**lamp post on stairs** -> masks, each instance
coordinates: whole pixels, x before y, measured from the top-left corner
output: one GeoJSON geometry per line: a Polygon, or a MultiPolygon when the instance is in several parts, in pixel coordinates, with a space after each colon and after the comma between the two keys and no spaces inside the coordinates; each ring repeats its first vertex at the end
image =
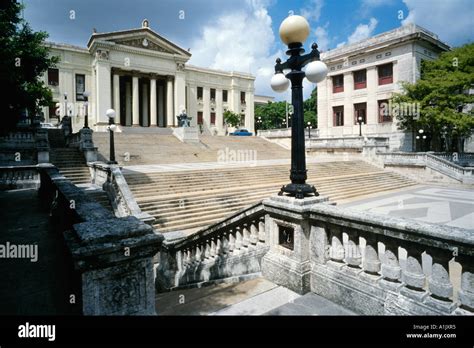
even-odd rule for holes
{"type": "Polygon", "coordinates": [[[115,117],[116,113],[114,109],[107,109],[106,114],[109,119],[109,128],[108,126],[110,137],[110,157],[108,163],[109,164],[118,164],[115,160],[114,136],[114,132],[116,128],[114,118],[115,120],[115,117]]]}

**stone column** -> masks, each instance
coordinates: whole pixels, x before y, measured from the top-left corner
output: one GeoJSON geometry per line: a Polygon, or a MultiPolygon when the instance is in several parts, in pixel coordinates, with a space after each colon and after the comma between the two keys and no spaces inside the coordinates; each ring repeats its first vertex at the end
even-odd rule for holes
{"type": "Polygon", "coordinates": [[[210,88],[208,87],[203,87],[203,122],[205,127],[209,127],[210,125],[210,88]]]}
{"type": "Polygon", "coordinates": [[[125,110],[126,118],[125,125],[127,126],[131,126],[132,124],[132,98],[131,100],[132,94],[131,84],[128,80],[125,84],[125,110]]]}
{"type": "MultiPolygon", "coordinates": [[[[366,83],[367,87],[366,86],[367,92],[367,106],[366,113],[367,125],[372,129],[377,129],[374,126],[378,124],[378,108],[376,94],[378,87],[377,75],[376,66],[372,66],[367,68],[366,73],[367,71],[366,79],[367,79],[366,83]]],[[[368,129],[368,127],[365,128],[368,129]]]]}
{"type": "Polygon", "coordinates": [[[165,127],[165,120],[164,101],[164,86],[160,85],[158,87],[158,126],[161,127],[165,127]]]}
{"type": "Polygon", "coordinates": [[[106,111],[112,107],[111,92],[111,69],[109,63],[102,61],[98,61],[96,67],[96,116],[96,123],[104,125],[108,124],[108,119],[106,115],[106,111]]]}
{"type": "Polygon", "coordinates": [[[185,75],[183,71],[178,70],[175,75],[174,94],[174,109],[175,113],[174,118],[175,124],[177,123],[176,116],[180,114],[183,110],[187,108],[186,103],[186,90],[185,75]]]}
{"type": "Polygon", "coordinates": [[[120,115],[120,77],[118,74],[114,74],[113,77],[113,96],[114,100],[113,107],[116,112],[116,114],[115,123],[120,124],[121,120],[120,115]]]}
{"type": "Polygon", "coordinates": [[[223,108],[222,93],[222,89],[217,89],[216,92],[216,125],[218,132],[219,135],[224,135],[223,118],[223,108]]]}
{"type": "Polygon", "coordinates": [[[190,123],[191,126],[196,127],[197,125],[197,91],[195,86],[188,86],[187,95],[188,104],[188,108],[187,112],[188,116],[192,117],[192,119],[190,123]]]}
{"type": "Polygon", "coordinates": [[[167,78],[166,97],[166,120],[167,118],[166,127],[170,127],[174,126],[174,122],[173,101],[173,76],[172,78],[171,76],[167,78]]]}
{"type": "Polygon", "coordinates": [[[134,75],[132,79],[133,83],[133,95],[132,108],[133,126],[135,127],[140,125],[139,122],[139,84],[138,77],[134,75]]]}
{"type": "Polygon", "coordinates": [[[158,123],[157,116],[156,91],[156,77],[155,79],[154,77],[150,79],[150,106],[151,122],[151,126],[157,126],[158,123]]]}
{"type": "Polygon", "coordinates": [[[254,96],[253,91],[250,91],[246,93],[246,101],[245,122],[245,126],[249,132],[251,132],[255,134],[254,119],[254,96]]]}
{"type": "Polygon", "coordinates": [[[148,85],[145,83],[143,83],[142,88],[143,93],[142,98],[142,124],[145,128],[149,126],[148,116],[150,115],[148,114],[149,108],[149,104],[148,85]]]}

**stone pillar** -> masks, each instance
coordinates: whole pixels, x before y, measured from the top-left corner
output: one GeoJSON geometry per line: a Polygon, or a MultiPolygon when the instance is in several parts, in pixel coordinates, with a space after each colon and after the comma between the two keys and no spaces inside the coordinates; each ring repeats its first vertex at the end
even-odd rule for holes
{"type": "Polygon", "coordinates": [[[139,118],[139,81],[137,76],[133,76],[132,80],[133,84],[133,88],[132,86],[133,92],[132,109],[133,127],[138,126],[140,125],[139,118]]]}
{"type": "Polygon", "coordinates": [[[126,116],[125,125],[127,126],[131,126],[132,124],[132,93],[131,84],[128,80],[125,84],[125,112],[126,116]]]}
{"type": "Polygon", "coordinates": [[[166,120],[167,118],[166,127],[170,127],[174,126],[175,122],[174,121],[173,100],[173,78],[168,76],[167,80],[166,95],[166,120]]]}
{"type": "Polygon", "coordinates": [[[120,77],[118,74],[114,74],[113,77],[113,98],[114,104],[113,102],[113,107],[116,112],[116,114],[115,123],[120,124],[121,117],[120,116],[120,77]]]}
{"type": "Polygon", "coordinates": [[[108,124],[108,119],[106,115],[106,111],[112,107],[111,92],[111,71],[109,63],[102,61],[98,61],[96,65],[96,123],[104,125],[108,124]]]}
{"type": "Polygon", "coordinates": [[[67,245],[73,258],[75,269],[81,274],[82,315],[155,315],[155,298],[153,265],[152,258],[159,250],[164,237],[160,234],[155,234],[152,227],[145,224],[134,217],[130,216],[123,218],[116,218],[83,222],[74,225],[72,230],[68,230],[64,234],[67,245]]]}
{"type": "Polygon", "coordinates": [[[148,110],[149,112],[149,104],[148,85],[145,83],[143,83],[142,88],[143,93],[142,94],[142,124],[144,127],[148,127],[149,123],[148,119],[149,115],[148,110]]]}
{"type": "Polygon", "coordinates": [[[250,91],[246,93],[246,100],[245,121],[245,126],[249,132],[251,132],[255,134],[255,130],[254,109],[254,91],[250,91]]]}
{"type": "Polygon", "coordinates": [[[208,128],[210,125],[210,88],[208,87],[203,87],[203,120],[204,126],[208,128]]]}
{"type": "Polygon", "coordinates": [[[177,121],[176,116],[180,114],[184,110],[186,110],[186,93],[185,72],[178,70],[175,75],[174,92],[174,109],[175,115],[173,115],[175,124],[177,125],[177,121]]]}
{"type": "Polygon", "coordinates": [[[164,101],[164,87],[161,85],[159,85],[158,88],[158,126],[161,127],[165,127],[165,120],[164,101]]]}
{"type": "Polygon", "coordinates": [[[224,135],[225,129],[224,131],[223,120],[223,108],[222,93],[222,89],[217,89],[216,92],[216,125],[218,132],[219,135],[224,135]]]}
{"type": "Polygon", "coordinates": [[[376,95],[378,88],[377,73],[376,66],[372,66],[367,68],[367,73],[366,77],[367,81],[367,106],[366,113],[367,125],[366,129],[373,129],[375,132],[376,128],[374,126],[378,124],[378,108],[376,95]]]}
{"type": "Polygon", "coordinates": [[[151,78],[150,81],[150,108],[151,122],[151,126],[157,126],[158,122],[156,93],[156,78],[151,78]]]}
{"type": "Polygon", "coordinates": [[[265,225],[266,232],[269,237],[267,241],[269,245],[270,249],[263,258],[261,267],[263,277],[277,284],[288,288],[300,294],[308,293],[311,289],[310,278],[311,266],[309,249],[311,228],[308,217],[311,207],[315,204],[327,201],[327,198],[319,197],[314,197],[302,199],[295,199],[294,197],[278,196],[273,196],[262,202],[267,213],[265,225]],[[293,250],[287,246],[280,244],[280,234],[284,231],[293,231],[293,250]]]}
{"type": "Polygon", "coordinates": [[[195,86],[188,86],[187,94],[188,108],[187,112],[188,116],[192,117],[190,124],[193,128],[197,126],[197,91],[195,86]]]}

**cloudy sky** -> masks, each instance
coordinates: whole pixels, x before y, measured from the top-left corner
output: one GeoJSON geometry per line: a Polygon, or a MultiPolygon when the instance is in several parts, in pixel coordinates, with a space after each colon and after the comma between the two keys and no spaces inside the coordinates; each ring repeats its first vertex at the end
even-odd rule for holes
{"type": "MultiPolygon", "coordinates": [[[[474,41],[474,0],[257,0],[68,0],[22,0],[25,5],[24,16],[34,29],[48,31],[50,41],[85,46],[94,27],[99,33],[140,27],[143,18],[148,18],[152,29],[192,53],[190,64],[212,68],[250,72],[256,76],[256,94],[274,95],[269,86],[275,60],[279,56],[283,59],[285,49],[278,36],[279,24],[291,12],[305,16],[310,23],[312,30],[306,46],[315,41],[323,51],[348,43],[356,42],[411,22],[418,24],[437,34],[441,40],[455,46],[474,41]]],[[[306,97],[311,91],[311,85],[305,87],[306,97]]],[[[280,94],[276,99],[283,99],[280,94]]]]}

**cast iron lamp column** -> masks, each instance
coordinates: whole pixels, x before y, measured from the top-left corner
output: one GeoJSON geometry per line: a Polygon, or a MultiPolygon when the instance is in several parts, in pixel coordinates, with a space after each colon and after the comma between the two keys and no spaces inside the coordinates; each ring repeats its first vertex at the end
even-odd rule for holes
{"type": "Polygon", "coordinates": [[[107,109],[106,114],[109,119],[109,124],[110,144],[110,159],[108,163],[109,164],[118,164],[115,160],[114,138],[114,132],[116,127],[114,121],[116,113],[114,109],[107,109]]]}
{"type": "Polygon", "coordinates": [[[88,122],[88,100],[89,92],[85,92],[83,93],[84,101],[85,114],[84,117],[84,124],[83,128],[88,129],[89,129],[88,122]]]}
{"type": "Polygon", "coordinates": [[[314,42],[311,47],[313,51],[304,55],[303,43],[309,35],[310,29],[309,25],[305,18],[301,16],[293,15],[286,18],[282,23],[279,30],[281,40],[289,47],[286,54],[290,56],[286,62],[282,63],[280,58],[276,59],[275,74],[272,78],[271,83],[272,89],[277,92],[283,92],[287,90],[291,81],[292,94],[293,116],[291,120],[292,128],[291,165],[291,170],[290,175],[291,183],[284,186],[280,190],[279,195],[286,193],[290,196],[299,199],[312,195],[317,196],[319,195],[315,187],[306,183],[307,175],[305,153],[305,141],[303,111],[303,79],[306,77],[310,82],[317,83],[323,81],[327,75],[328,69],[326,65],[320,61],[320,53],[317,49],[317,45],[314,42]],[[291,70],[286,75],[282,72],[285,70],[291,70]],[[305,72],[300,69],[308,65],[305,72]]]}
{"type": "Polygon", "coordinates": [[[363,118],[360,116],[359,115],[357,119],[359,126],[359,136],[362,136],[362,125],[363,121],[362,123],[363,118]]]}

